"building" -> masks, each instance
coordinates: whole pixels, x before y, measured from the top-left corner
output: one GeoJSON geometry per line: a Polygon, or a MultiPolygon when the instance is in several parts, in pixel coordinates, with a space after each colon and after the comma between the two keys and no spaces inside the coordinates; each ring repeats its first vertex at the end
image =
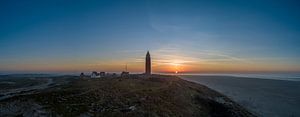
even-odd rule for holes
{"type": "Polygon", "coordinates": [[[124,70],[121,74],[121,77],[126,78],[124,77],[129,77],[129,72],[127,70],[127,63],[125,66],[125,72],[124,70]]]}
{"type": "Polygon", "coordinates": [[[100,77],[105,77],[106,75],[106,73],[104,72],[100,72],[100,77]]]}
{"type": "Polygon", "coordinates": [[[129,72],[125,71],[124,70],[121,74],[121,77],[125,78],[123,77],[129,77],[129,72]]]}
{"type": "Polygon", "coordinates": [[[85,77],[84,73],[81,73],[80,76],[80,78],[85,78],[85,77]]]}
{"type": "Polygon", "coordinates": [[[101,76],[99,75],[101,74],[95,71],[93,71],[91,75],[91,78],[100,78],[101,76]]]}
{"type": "Polygon", "coordinates": [[[151,75],[151,59],[149,51],[147,51],[145,62],[145,74],[147,75],[151,75]]]}

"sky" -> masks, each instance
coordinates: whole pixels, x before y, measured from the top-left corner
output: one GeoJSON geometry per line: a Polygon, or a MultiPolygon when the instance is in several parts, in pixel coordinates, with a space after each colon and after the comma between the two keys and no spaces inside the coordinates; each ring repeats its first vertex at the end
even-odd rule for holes
{"type": "Polygon", "coordinates": [[[296,0],[254,0],[248,1],[240,0],[135,0],[27,0],[0,0],[0,73],[72,73],[98,71],[119,72],[124,71],[126,63],[130,72],[144,73],[144,61],[147,50],[149,50],[152,58],[152,70],[156,73],[176,72],[185,73],[264,72],[300,72],[300,2],[296,0]]]}

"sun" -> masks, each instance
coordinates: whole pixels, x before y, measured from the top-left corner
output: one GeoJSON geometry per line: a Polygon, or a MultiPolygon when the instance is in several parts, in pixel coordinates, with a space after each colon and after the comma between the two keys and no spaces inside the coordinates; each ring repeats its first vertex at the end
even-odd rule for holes
{"type": "Polygon", "coordinates": [[[180,64],[176,63],[172,63],[172,68],[175,74],[178,74],[180,70],[180,64]]]}

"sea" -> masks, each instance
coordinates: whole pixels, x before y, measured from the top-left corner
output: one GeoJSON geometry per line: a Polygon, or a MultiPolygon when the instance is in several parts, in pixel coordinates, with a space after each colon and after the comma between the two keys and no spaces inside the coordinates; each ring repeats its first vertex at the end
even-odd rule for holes
{"type": "Polygon", "coordinates": [[[186,80],[190,81],[204,85],[221,93],[225,95],[241,105],[253,113],[260,117],[300,117],[300,73],[263,73],[255,74],[250,74],[190,74],[180,75],[180,77],[186,80]]]}
{"type": "Polygon", "coordinates": [[[229,76],[243,78],[253,78],[264,79],[281,80],[296,81],[300,81],[300,73],[203,73],[201,74],[181,74],[182,76],[187,75],[204,76],[229,76]]]}

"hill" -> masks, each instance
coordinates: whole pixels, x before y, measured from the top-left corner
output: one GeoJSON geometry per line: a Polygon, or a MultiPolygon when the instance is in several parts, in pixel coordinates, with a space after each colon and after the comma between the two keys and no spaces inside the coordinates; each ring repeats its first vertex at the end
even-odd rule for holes
{"type": "Polygon", "coordinates": [[[144,116],[151,116],[155,117],[160,116],[166,117],[168,116],[172,117],[176,116],[195,117],[207,116],[218,117],[242,117],[255,116],[223,95],[204,86],[183,80],[175,76],[168,76],[156,75],[149,78],[110,78],[88,79],[74,79],[69,83],[52,87],[35,93],[13,97],[5,100],[0,101],[1,109],[0,109],[4,114],[1,116],[7,116],[16,114],[24,116],[38,116],[42,115],[47,116],[55,116],[59,115],[64,116],[144,116]],[[15,110],[16,112],[10,112],[10,110],[15,110]]]}

